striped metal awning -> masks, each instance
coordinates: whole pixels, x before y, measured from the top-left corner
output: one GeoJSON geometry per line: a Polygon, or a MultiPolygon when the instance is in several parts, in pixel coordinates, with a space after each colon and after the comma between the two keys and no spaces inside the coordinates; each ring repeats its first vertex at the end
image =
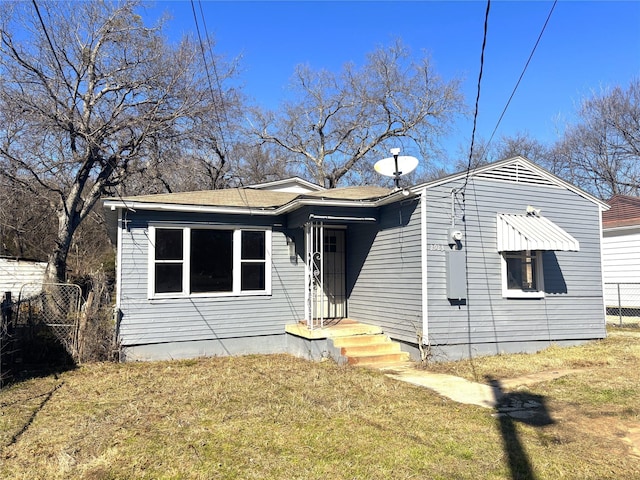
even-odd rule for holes
{"type": "Polygon", "coordinates": [[[548,219],[534,214],[498,214],[497,223],[497,240],[498,252],[511,251],[530,251],[539,250],[562,251],[579,251],[579,242],[563,229],[548,219]]]}

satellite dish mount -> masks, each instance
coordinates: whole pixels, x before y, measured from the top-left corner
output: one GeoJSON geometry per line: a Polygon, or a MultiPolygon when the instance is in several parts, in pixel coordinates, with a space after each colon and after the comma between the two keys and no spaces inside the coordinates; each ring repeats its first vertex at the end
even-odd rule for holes
{"type": "Polygon", "coordinates": [[[399,156],[400,148],[393,148],[389,150],[392,155],[393,156],[377,161],[373,168],[379,173],[386,176],[393,177],[396,191],[400,189],[400,177],[413,171],[418,166],[418,162],[417,158],[409,156],[399,156]]]}

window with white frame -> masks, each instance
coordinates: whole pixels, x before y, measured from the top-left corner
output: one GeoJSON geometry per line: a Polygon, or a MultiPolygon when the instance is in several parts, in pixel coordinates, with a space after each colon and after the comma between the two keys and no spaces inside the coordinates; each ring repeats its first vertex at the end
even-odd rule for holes
{"type": "Polygon", "coordinates": [[[165,297],[189,295],[270,294],[271,281],[270,276],[270,258],[271,230],[262,230],[186,227],[159,227],[151,226],[150,231],[150,279],[149,292],[151,297],[165,297]]]}
{"type": "Polygon", "coordinates": [[[526,298],[528,297],[539,298],[544,296],[542,257],[542,252],[538,251],[518,251],[516,252],[502,252],[502,288],[504,297],[526,298]]]}

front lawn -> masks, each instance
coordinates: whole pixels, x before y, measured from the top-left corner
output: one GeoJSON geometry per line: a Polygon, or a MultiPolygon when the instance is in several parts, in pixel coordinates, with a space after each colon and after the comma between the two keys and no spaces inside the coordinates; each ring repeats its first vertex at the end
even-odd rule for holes
{"type": "Polygon", "coordinates": [[[377,371],[310,362],[288,356],[255,356],[128,364],[90,364],[71,371],[18,383],[0,391],[0,477],[16,479],[427,479],[597,479],[640,478],[640,459],[633,454],[630,432],[640,425],[640,338],[615,334],[606,340],[572,348],[553,347],[536,355],[505,355],[433,366],[433,370],[451,372],[477,380],[500,379],[563,367],[577,370],[561,378],[534,384],[517,393],[540,399],[551,420],[543,425],[496,415],[492,410],[454,403],[427,390],[391,379],[377,371]]]}

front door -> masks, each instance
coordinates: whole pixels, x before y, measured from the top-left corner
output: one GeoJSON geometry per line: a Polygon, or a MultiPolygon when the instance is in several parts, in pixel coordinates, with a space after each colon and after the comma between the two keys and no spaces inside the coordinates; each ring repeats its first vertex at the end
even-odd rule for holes
{"type": "Polygon", "coordinates": [[[345,271],[345,230],[341,229],[324,229],[323,253],[323,279],[322,286],[323,294],[319,297],[322,303],[322,314],[324,318],[344,318],[346,314],[345,271]]]}
{"type": "Polygon", "coordinates": [[[323,222],[312,222],[306,225],[307,279],[305,318],[311,328],[324,325],[324,320],[342,318],[346,317],[345,243],[345,229],[324,226],[323,222]]]}

